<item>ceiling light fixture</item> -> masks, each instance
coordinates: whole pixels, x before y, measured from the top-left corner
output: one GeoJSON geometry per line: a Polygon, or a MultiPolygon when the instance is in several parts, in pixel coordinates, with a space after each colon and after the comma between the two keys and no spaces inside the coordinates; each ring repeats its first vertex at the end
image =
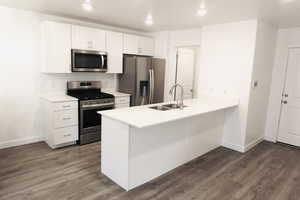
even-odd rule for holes
{"type": "Polygon", "coordinates": [[[199,10],[198,8],[197,15],[202,17],[206,15],[207,14],[207,10],[204,8],[200,8],[199,10]]]}
{"type": "Polygon", "coordinates": [[[205,0],[201,0],[199,10],[198,8],[197,15],[202,17],[206,15],[207,13],[206,7],[205,0]]]}
{"type": "Polygon", "coordinates": [[[92,11],[93,9],[93,7],[90,0],[86,0],[81,4],[83,9],[87,11],[92,11]]]}
{"type": "Polygon", "coordinates": [[[150,26],[154,24],[152,14],[149,13],[146,18],[145,23],[146,25],[150,26]]]}
{"type": "Polygon", "coordinates": [[[296,0],[280,0],[280,4],[288,4],[294,2],[296,0]]]}

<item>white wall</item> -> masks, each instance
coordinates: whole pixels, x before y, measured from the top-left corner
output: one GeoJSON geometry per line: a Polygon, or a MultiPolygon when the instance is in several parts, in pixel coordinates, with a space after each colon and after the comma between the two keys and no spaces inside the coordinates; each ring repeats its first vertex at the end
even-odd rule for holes
{"type": "MultiPolygon", "coordinates": [[[[15,145],[43,140],[43,134],[40,130],[39,118],[41,117],[39,111],[39,97],[41,93],[46,93],[50,92],[59,93],[66,93],[66,80],[102,80],[104,88],[114,88],[116,79],[114,75],[85,73],[57,75],[43,74],[40,73],[40,67],[41,63],[40,54],[40,40],[41,36],[40,31],[41,22],[45,19],[53,19],[73,23],[84,24],[83,22],[59,17],[42,15],[38,13],[8,8],[4,7],[0,7],[0,24],[1,24],[0,39],[1,48],[0,59],[0,148],[15,145]]],[[[89,23],[88,25],[98,26],[99,25],[89,23]]],[[[131,31],[124,30],[126,33],[131,31]]]]}
{"type": "MultiPolygon", "coordinates": [[[[172,100],[172,97],[167,93],[171,87],[175,82],[176,64],[176,51],[177,47],[187,47],[191,46],[200,48],[201,42],[201,28],[198,29],[179,30],[173,31],[168,31],[158,32],[154,33],[155,41],[155,57],[164,58],[167,60],[166,68],[165,87],[165,100],[172,100]]],[[[200,54],[198,53],[198,57],[196,63],[196,69],[199,69],[199,64],[200,54]]],[[[198,74],[198,70],[196,70],[196,74],[198,74]]]]}
{"type": "Polygon", "coordinates": [[[246,139],[245,146],[251,146],[264,139],[264,132],[266,121],[267,112],[271,83],[273,65],[275,52],[276,38],[277,30],[272,26],[268,24],[263,22],[258,22],[258,28],[257,35],[255,56],[252,77],[252,86],[250,92],[250,96],[248,118],[247,124],[246,139]],[[256,80],[258,84],[257,87],[254,87],[254,83],[256,80]]]}
{"type": "MultiPolygon", "coordinates": [[[[201,29],[196,29],[176,31],[167,31],[155,33],[156,42],[155,57],[167,58],[166,92],[169,88],[175,81],[176,58],[176,48],[184,46],[200,46],[200,52],[198,55],[197,71],[198,89],[197,93],[215,96],[231,96],[240,98],[240,105],[238,109],[227,110],[224,128],[224,132],[223,145],[243,152],[250,148],[258,142],[262,140],[264,131],[270,86],[275,45],[276,29],[266,23],[256,20],[249,20],[240,22],[206,26],[201,29]],[[251,82],[257,80],[259,85],[255,89],[251,89],[251,82]]],[[[166,93],[164,97],[170,101],[170,96],[166,93]]]]}
{"type": "Polygon", "coordinates": [[[283,91],[284,83],[285,72],[287,64],[288,58],[288,54],[289,48],[300,47],[300,28],[295,28],[291,29],[282,29],[278,31],[277,42],[273,73],[272,74],[272,80],[271,91],[269,99],[269,104],[268,108],[267,121],[265,129],[265,139],[275,142],[277,141],[277,134],[278,124],[280,116],[281,100],[281,96],[283,91]]]}
{"type": "Polygon", "coordinates": [[[240,151],[244,151],[244,144],[246,131],[248,110],[250,87],[255,51],[257,27],[257,20],[250,20],[241,22],[207,26],[203,27],[201,45],[201,53],[199,79],[199,93],[221,96],[226,95],[239,97],[240,101],[240,105],[238,109],[226,112],[226,120],[225,118],[223,145],[240,151]]]}

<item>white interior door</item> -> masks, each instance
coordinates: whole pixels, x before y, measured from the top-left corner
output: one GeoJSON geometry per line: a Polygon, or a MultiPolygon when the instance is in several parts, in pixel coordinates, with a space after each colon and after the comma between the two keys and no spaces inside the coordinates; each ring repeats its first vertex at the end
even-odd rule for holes
{"type": "Polygon", "coordinates": [[[291,49],[289,52],[289,57],[287,69],[286,80],[285,87],[282,99],[282,105],[280,122],[278,138],[278,141],[286,143],[293,145],[300,146],[300,48],[298,49],[291,49]]]}
{"type": "MultiPolygon", "coordinates": [[[[194,96],[194,84],[195,64],[195,50],[191,48],[178,48],[177,53],[177,68],[176,83],[177,83],[181,84],[184,88],[184,99],[192,99],[194,96]]],[[[181,94],[180,93],[177,89],[177,96],[181,94]]]]}

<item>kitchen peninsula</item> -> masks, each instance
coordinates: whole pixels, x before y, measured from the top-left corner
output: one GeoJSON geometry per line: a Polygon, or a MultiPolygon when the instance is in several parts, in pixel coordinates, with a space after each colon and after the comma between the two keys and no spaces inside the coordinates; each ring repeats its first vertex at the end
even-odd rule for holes
{"type": "Polygon", "coordinates": [[[222,141],[224,118],[224,111],[236,107],[239,103],[238,99],[228,98],[220,98],[203,96],[198,99],[184,100],[185,109],[172,109],[164,111],[153,109],[154,106],[164,105],[168,103],[133,107],[99,112],[102,116],[102,133],[101,156],[101,169],[104,174],[127,191],[143,184],[163,174],[200,156],[220,146],[222,141]]]}

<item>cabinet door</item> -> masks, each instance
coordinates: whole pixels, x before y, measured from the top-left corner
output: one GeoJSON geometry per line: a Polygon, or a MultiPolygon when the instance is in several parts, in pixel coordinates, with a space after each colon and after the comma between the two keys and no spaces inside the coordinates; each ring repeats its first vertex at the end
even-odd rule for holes
{"type": "Polygon", "coordinates": [[[42,38],[42,43],[43,47],[42,49],[43,73],[71,73],[71,25],[67,24],[52,22],[48,21],[43,23],[42,38]]]}
{"type": "Polygon", "coordinates": [[[135,35],[125,34],[124,35],[124,54],[138,54],[138,49],[139,37],[135,35]]]}
{"type": "Polygon", "coordinates": [[[72,26],[72,47],[73,49],[90,50],[102,51],[106,51],[106,32],[103,30],[79,26],[72,26]]]}
{"type": "Polygon", "coordinates": [[[53,134],[53,141],[54,145],[58,145],[66,143],[73,142],[77,140],[78,140],[78,126],[73,126],[64,128],[56,129],[55,129],[52,134],[53,134]]]}
{"type": "Polygon", "coordinates": [[[122,33],[112,32],[107,32],[107,40],[106,38],[108,57],[108,72],[106,73],[123,73],[123,35],[122,33]]]}
{"type": "Polygon", "coordinates": [[[154,54],[154,40],[152,38],[144,37],[139,37],[139,41],[138,46],[139,44],[138,50],[138,54],[143,55],[149,56],[153,56],[154,54]]]}

